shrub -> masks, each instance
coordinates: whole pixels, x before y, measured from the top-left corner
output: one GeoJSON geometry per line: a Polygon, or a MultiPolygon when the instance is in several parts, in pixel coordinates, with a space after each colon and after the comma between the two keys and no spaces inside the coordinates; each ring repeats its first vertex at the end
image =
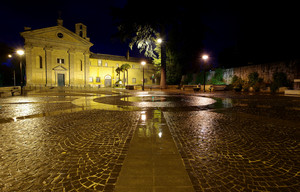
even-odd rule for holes
{"type": "Polygon", "coordinates": [[[223,73],[224,73],[223,69],[218,68],[218,69],[215,70],[215,73],[211,80],[209,82],[210,84],[217,85],[224,85],[226,84],[223,79],[223,73]]]}
{"type": "Polygon", "coordinates": [[[234,89],[241,89],[244,83],[244,81],[239,77],[238,77],[235,75],[232,80],[232,84],[234,89]]]}
{"type": "Polygon", "coordinates": [[[242,88],[244,91],[249,91],[249,89],[251,86],[251,84],[249,82],[243,81],[242,88]]]}
{"type": "Polygon", "coordinates": [[[248,76],[248,78],[250,86],[254,87],[253,86],[259,81],[259,74],[256,72],[252,72],[254,73],[250,73],[248,76]]]}
{"type": "Polygon", "coordinates": [[[288,81],[287,76],[284,72],[275,72],[273,75],[273,81],[270,86],[271,92],[275,93],[279,88],[280,87],[286,86],[290,86],[290,82],[288,81]]]}
{"type": "Polygon", "coordinates": [[[186,76],[185,81],[184,79],[184,84],[187,84],[185,85],[192,83],[193,79],[193,74],[192,73],[188,73],[186,76]]]}
{"type": "MultiPolygon", "coordinates": [[[[197,73],[196,78],[196,79],[195,83],[198,84],[199,84],[199,83],[203,85],[204,83],[204,72],[203,71],[199,73],[197,73]]],[[[209,82],[207,80],[209,74],[207,71],[205,74],[205,81],[207,85],[209,82]]]]}

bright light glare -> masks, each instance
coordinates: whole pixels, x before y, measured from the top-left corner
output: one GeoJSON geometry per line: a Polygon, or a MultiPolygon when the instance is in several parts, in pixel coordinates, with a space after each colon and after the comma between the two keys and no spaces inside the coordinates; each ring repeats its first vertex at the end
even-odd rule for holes
{"type": "Polygon", "coordinates": [[[142,65],[146,65],[146,62],[144,61],[141,62],[142,65]]]}
{"type": "Polygon", "coordinates": [[[12,58],[12,55],[10,54],[9,53],[8,58],[12,58]]]}
{"type": "Polygon", "coordinates": [[[17,49],[17,54],[21,56],[24,55],[25,51],[24,53],[24,50],[19,49],[18,51],[17,49]]]}
{"type": "Polygon", "coordinates": [[[157,38],[157,43],[161,44],[162,43],[162,39],[160,37],[158,40],[157,38]]]}
{"type": "Polygon", "coordinates": [[[203,54],[202,59],[206,60],[210,57],[208,55],[204,55],[203,54]]]}
{"type": "Polygon", "coordinates": [[[141,113],[141,119],[144,121],[146,121],[146,113],[147,112],[143,111],[141,113]]]}
{"type": "Polygon", "coordinates": [[[162,132],[159,132],[158,135],[160,139],[162,136],[162,132]]]}
{"type": "Polygon", "coordinates": [[[146,114],[142,114],[141,117],[141,118],[144,122],[146,119],[146,114]]]}

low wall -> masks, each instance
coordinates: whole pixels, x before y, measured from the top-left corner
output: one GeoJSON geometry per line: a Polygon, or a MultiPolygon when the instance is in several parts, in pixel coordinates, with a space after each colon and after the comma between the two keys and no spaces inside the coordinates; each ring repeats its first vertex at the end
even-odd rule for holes
{"type": "Polygon", "coordinates": [[[273,74],[277,72],[284,72],[287,76],[288,79],[292,81],[297,78],[298,74],[300,74],[299,70],[300,62],[299,60],[293,60],[289,61],[277,62],[257,65],[246,66],[228,69],[226,69],[225,68],[223,78],[228,85],[231,81],[233,76],[235,75],[242,78],[244,80],[248,80],[248,75],[251,73],[256,72],[258,73],[260,78],[261,78],[267,83],[271,83],[273,79],[273,74]]]}
{"type": "MultiPolygon", "coordinates": [[[[248,80],[248,75],[251,73],[256,72],[259,74],[259,78],[261,78],[267,83],[271,83],[273,79],[273,74],[277,72],[284,72],[289,80],[294,81],[294,79],[300,79],[300,60],[289,60],[291,61],[286,61],[269,63],[256,65],[238,67],[234,68],[224,69],[223,78],[226,84],[231,84],[233,76],[237,76],[242,78],[244,80],[248,80]]],[[[213,71],[210,71],[206,72],[208,75],[207,79],[208,81],[213,77],[215,72],[213,71]]],[[[190,84],[195,84],[196,80],[197,74],[193,74],[193,82],[190,84]]],[[[183,81],[186,77],[184,75],[182,79],[183,81]]]]}

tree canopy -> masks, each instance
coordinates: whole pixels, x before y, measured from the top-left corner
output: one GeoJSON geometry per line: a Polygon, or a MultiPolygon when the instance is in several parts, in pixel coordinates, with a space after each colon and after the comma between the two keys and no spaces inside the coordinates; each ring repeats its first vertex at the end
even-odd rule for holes
{"type": "MultiPolygon", "coordinates": [[[[159,59],[160,52],[155,49],[157,47],[156,40],[159,37],[164,40],[167,67],[163,66],[161,68],[171,68],[167,66],[170,65],[172,69],[176,68],[177,76],[181,76],[181,73],[191,68],[199,62],[199,56],[202,50],[202,41],[204,33],[204,28],[199,17],[199,5],[201,8],[201,2],[190,2],[188,3],[182,2],[178,4],[173,1],[163,1],[153,0],[145,5],[145,2],[134,0],[128,0],[128,1],[124,8],[115,8],[112,12],[119,30],[115,37],[117,37],[129,45],[132,50],[136,46],[146,57],[157,58],[159,59]]],[[[158,65],[160,63],[154,62],[158,65]]]]}

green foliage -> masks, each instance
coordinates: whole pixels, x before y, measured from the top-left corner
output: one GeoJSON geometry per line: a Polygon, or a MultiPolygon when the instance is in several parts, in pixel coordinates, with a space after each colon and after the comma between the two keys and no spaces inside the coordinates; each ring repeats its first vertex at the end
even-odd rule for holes
{"type": "Polygon", "coordinates": [[[238,76],[234,75],[232,79],[231,85],[232,84],[233,84],[238,80],[238,76]]]}
{"type": "Polygon", "coordinates": [[[223,81],[223,76],[224,70],[220,68],[217,68],[215,71],[215,73],[213,77],[213,79],[215,79],[217,81],[223,81]]]}
{"type": "Polygon", "coordinates": [[[243,81],[242,86],[243,91],[249,91],[249,89],[251,86],[251,85],[248,80],[248,83],[247,81],[243,81]]]}
{"type": "Polygon", "coordinates": [[[131,67],[130,64],[124,63],[126,64],[122,64],[120,68],[124,75],[123,74],[124,87],[125,85],[125,72],[127,72],[127,86],[128,84],[128,69],[132,68],[131,67]]]}
{"type": "Polygon", "coordinates": [[[120,68],[121,68],[122,72],[127,71],[129,71],[127,70],[131,68],[130,64],[124,63],[126,64],[122,64],[120,68]]]}
{"type": "MultiPolygon", "coordinates": [[[[204,73],[202,70],[200,73],[197,73],[196,78],[195,84],[196,83],[197,84],[201,83],[199,84],[204,84],[204,73]]],[[[205,84],[208,84],[207,79],[209,74],[207,73],[205,73],[205,81],[206,83],[205,84]]]]}
{"type": "Polygon", "coordinates": [[[119,75],[120,77],[120,72],[122,72],[122,69],[119,67],[117,67],[115,71],[116,71],[118,77],[119,75]]]}
{"type": "Polygon", "coordinates": [[[259,80],[259,74],[257,72],[252,72],[254,73],[250,73],[248,76],[248,78],[250,86],[252,86],[256,84],[259,80]]]}
{"type": "Polygon", "coordinates": [[[292,84],[288,81],[287,76],[284,72],[275,72],[273,75],[273,81],[270,86],[271,92],[275,93],[279,88],[280,87],[289,86],[292,84]]]}
{"type": "Polygon", "coordinates": [[[238,77],[235,75],[232,80],[232,84],[234,89],[242,89],[242,87],[244,83],[244,81],[239,77],[238,77]]]}
{"type": "Polygon", "coordinates": [[[133,49],[133,46],[136,45],[140,53],[144,52],[144,54],[146,57],[150,57],[154,58],[157,57],[154,50],[155,46],[156,45],[151,42],[154,42],[157,37],[157,32],[149,25],[143,25],[145,26],[140,25],[136,27],[136,36],[135,36],[131,39],[131,43],[129,45],[130,48],[133,49]]]}
{"type": "Polygon", "coordinates": [[[226,84],[223,79],[223,76],[224,70],[220,68],[217,68],[215,71],[215,73],[211,80],[207,83],[209,84],[218,85],[224,85],[226,84]]]}
{"type": "MultiPolygon", "coordinates": [[[[166,77],[167,79],[166,80],[167,84],[172,85],[179,84],[182,76],[182,66],[178,61],[177,55],[172,51],[168,48],[166,46],[166,77]]],[[[155,52],[157,55],[156,57],[152,57],[156,72],[157,75],[160,76],[161,64],[161,46],[158,44],[156,44],[155,52]]]]}
{"type": "Polygon", "coordinates": [[[188,73],[186,76],[186,78],[184,80],[184,84],[187,84],[185,85],[190,84],[191,84],[193,80],[193,74],[192,73],[188,73]]]}

